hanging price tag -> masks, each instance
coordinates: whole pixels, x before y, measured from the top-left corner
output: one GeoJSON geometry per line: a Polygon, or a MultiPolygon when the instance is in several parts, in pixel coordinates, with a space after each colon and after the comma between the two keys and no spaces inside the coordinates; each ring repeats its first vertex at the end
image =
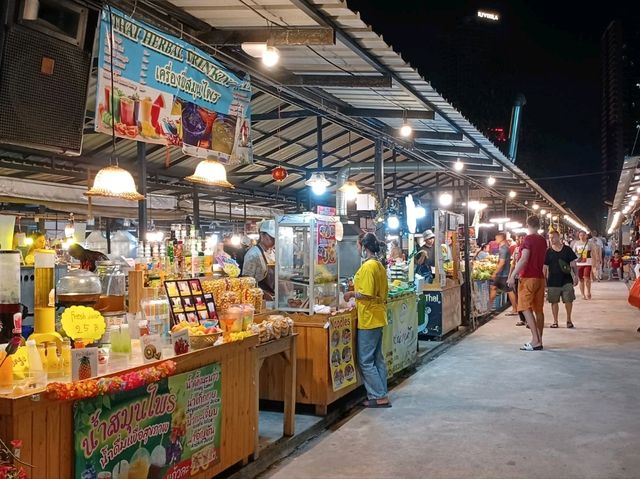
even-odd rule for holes
{"type": "Polygon", "coordinates": [[[92,308],[84,306],[74,306],[66,308],[61,317],[61,324],[66,334],[73,339],[87,339],[98,340],[104,335],[106,328],[105,318],[99,312],[92,308]]]}

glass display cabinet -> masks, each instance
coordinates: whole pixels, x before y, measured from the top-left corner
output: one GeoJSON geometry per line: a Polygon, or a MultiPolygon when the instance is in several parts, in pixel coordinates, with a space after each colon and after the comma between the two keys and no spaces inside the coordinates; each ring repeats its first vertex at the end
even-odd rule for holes
{"type": "Polygon", "coordinates": [[[306,213],[276,217],[276,308],[281,311],[297,312],[314,314],[314,306],[328,306],[334,308],[338,306],[339,288],[338,282],[339,262],[336,235],[336,224],[339,218],[306,213]]]}

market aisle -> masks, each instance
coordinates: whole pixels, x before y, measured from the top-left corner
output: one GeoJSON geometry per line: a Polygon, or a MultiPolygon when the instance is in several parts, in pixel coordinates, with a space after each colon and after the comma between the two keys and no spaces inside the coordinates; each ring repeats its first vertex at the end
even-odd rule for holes
{"type": "MultiPolygon", "coordinates": [[[[474,478],[589,479],[638,478],[640,473],[640,415],[637,408],[640,395],[640,335],[635,331],[640,323],[640,314],[626,304],[627,286],[618,282],[594,284],[592,301],[577,300],[574,330],[566,330],[561,316],[561,329],[545,329],[545,352],[520,352],[517,348],[529,338],[525,328],[515,326],[514,318],[501,315],[429,364],[391,393],[394,408],[387,410],[363,410],[336,430],[326,434],[297,457],[288,460],[265,476],[273,479],[336,478],[474,478]]],[[[552,316],[548,309],[547,324],[552,316]]]]}

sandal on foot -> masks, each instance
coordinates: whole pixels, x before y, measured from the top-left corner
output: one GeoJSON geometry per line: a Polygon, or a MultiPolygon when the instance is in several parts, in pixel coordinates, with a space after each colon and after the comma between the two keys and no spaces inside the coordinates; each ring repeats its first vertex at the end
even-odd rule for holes
{"type": "Polygon", "coordinates": [[[363,406],[366,408],[388,408],[392,407],[391,402],[381,403],[374,399],[371,399],[364,401],[363,406]]]}
{"type": "Polygon", "coordinates": [[[524,326],[526,323],[522,321],[518,321],[518,322],[514,324],[517,326],[524,326]]]}
{"type": "Polygon", "coordinates": [[[566,327],[570,329],[573,328],[574,328],[574,326],[572,322],[571,321],[567,321],[567,325],[566,327]]]}
{"type": "Polygon", "coordinates": [[[542,345],[538,346],[535,347],[530,344],[532,343],[527,343],[523,345],[525,346],[520,347],[520,350],[523,351],[536,351],[543,350],[543,346],[542,345]]]}
{"type": "Polygon", "coordinates": [[[552,324],[551,323],[550,328],[557,328],[559,327],[557,322],[556,322],[552,324]]]}

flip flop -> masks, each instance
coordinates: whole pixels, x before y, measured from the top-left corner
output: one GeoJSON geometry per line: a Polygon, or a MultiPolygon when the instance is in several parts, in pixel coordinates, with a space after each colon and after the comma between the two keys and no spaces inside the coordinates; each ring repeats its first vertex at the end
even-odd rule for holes
{"type": "Polygon", "coordinates": [[[378,403],[377,400],[373,399],[369,399],[369,400],[364,401],[363,406],[366,408],[390,408],[392,407],[391,403],[387,402],[388,403],[378,403]]]}
{"type": "Polygon", "coordinates": [[[574,328],[574,327],[573,323],[569,321],[568,323],[567,321],[567,328],[574,328]]]}
{"type": "Polygon", "coordinates": [[[550,325],[550,328],[557,328],[559,327],[558,324],[559,323],[554,323],[550,325]]]}
{"type": "Polygon", "coordinates": [[[517,326],[525,326],[526,323],[522,321],[518,321],[518,322],[514,324],[517,326]]]}

